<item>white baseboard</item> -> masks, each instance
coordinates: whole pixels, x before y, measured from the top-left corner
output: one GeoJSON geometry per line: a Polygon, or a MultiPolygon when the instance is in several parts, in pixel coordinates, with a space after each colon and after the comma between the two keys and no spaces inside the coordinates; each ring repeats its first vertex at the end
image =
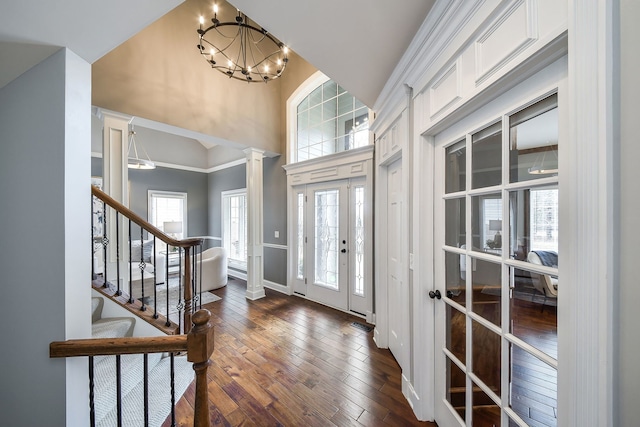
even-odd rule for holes
{"type": "Polygon", "coordinates": [[[288,287],[284,285],[277,283],[265,280],[264,281],[264,287],[268,288],[272,290],[277,291],[286,295],[290,295],[290,292],[288,287]]]}
{"type": "Polygon", "coordinates": [[[247,275],[246,273],[235,270],[228,269],[227,274],[232,277],[243,280],[247,281],[247,275]]]}
{"type": "Polygon", "coordinates": [[[374,330],[373,339],[376,344],[377,348],[388,348],[388,346],[386,342],[381,335],[380,331],[378,327],[375,327],[374,330]]]}
{"type": "Polygon", "coordinates": [[[421,411],[421,404],[420,399],[415,390],[413,386],[403,372],[402,377],[402,392],[411,407],[415,415],[420,421],[422,416],[421,411]]]}

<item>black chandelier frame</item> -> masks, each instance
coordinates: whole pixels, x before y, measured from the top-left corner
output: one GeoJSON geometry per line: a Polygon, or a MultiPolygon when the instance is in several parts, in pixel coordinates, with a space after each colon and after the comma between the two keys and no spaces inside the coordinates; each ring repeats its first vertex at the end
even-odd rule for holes
{"type": "Polygon", "coordinates": [[[201,55],[211,67],[232,78],[250,83],[270,81],[280,77],[285,70],[288,60],[288,48],[274,37],[265,28],[254,26],[246,15],[239,11],[234,21],[224,22],[219,22],[216,12],[211,20],[212,25],[206,29],[202,28],[203,18],[197,32],[199,36],[199,42],[197,47],[201,55]],[[225,27],[237,27],[237,32],[231,36],[225,34],[219,30],[225,27]],[[211,32],[218,39],[217,44],[204,37],[211,32]],[[264,54],[263,50],[269,46],[272,51],[264,54]],[[225,38],[228,42],[221,43],[225,38]]]}

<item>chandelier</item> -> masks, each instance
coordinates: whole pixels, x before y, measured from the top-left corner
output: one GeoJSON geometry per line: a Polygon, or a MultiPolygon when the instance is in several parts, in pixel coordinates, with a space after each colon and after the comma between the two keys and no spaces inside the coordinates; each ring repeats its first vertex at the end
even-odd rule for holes
{"type": "MultiPolygon", "coordinates": [[[[143,170],[155,169],[156,166],[154,162],[152,162],[143,146],[140,146],[141,150],[146,158],[141,157],[138,152],[138,149],[135,138],[136,133],[132,124],[129,132],[129,136],[128,159],[127,164],[128,168],[133,169],[145,169],[143,170]]],[[[130,122],[133,121],[133,117],[130,122]]]]}
{"type": "Polygon", "coordinates": [[[204,29],[205,18],[200,15],[200,26],[197,31],[199,38],[198,50],[204,59],[215,69],[232,78],[248,82],[267,82],[281,76],[288,61],[288,48],[263,29],[238,10],[234,21],[222,22],[218,19],[218,5],[214,3],[213,10],[214,15],[211,19],[212,25],[204,29]]]}

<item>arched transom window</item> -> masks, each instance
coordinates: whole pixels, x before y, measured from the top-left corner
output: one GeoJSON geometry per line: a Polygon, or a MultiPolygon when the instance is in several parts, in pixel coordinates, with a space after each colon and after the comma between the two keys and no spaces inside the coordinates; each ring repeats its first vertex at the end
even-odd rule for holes
{"type": "Polygon", "coordinates": [[[296,121],[296,149],[293,150],[295,157],[294,161],[303,161],[364,146],[369,144],[369,111],[366,106],[334,81],[328,80],[314,88],[297,106],[296,121]]]}

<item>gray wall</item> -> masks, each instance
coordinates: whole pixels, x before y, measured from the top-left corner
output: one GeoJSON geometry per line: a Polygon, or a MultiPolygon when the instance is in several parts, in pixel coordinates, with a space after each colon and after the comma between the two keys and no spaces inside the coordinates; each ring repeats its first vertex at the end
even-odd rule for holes
{"type": "MultiPolygon", "coordinates": [[[[179,191],[188,193],[188,235],[193,236],[207,235],[221,238],[221,195],[223,191],[246,188],[246,165],[240,165],[207,174],[159,167],[153,170],[129,170],[130,194],[130,209],[147,219],[147,190],[179,191]]],[[[281,156],[274,158],[265,158],[263,163],[264,181],[264,238],[266,243],[287,246],[287,221],[286,174],[282,166],[285,159],[281,156]],[[279,238],[275,238],[275,231],[279,231],[279,238]]],[[[265,248],[264,257],[264,279],[286,286],[287,251],[279,248],[265,248]]],[[[102,158],[91,158],[91,176],[102,176],[102,158]]],[[[204,244],[208,247],[221,245],[221,240],[207,240],[204,244]]]]}
{"type": "MultiPolygon", "coordinates": [[[[207,174],[161,167],[151,170],[136,170],[132,169],[128,170],[130,189],[130,209],[145,219],[148,219],[148,190],[155,190],[181,192],[187,192],[188,214],[188,236],[200,236],[208,234],[208,207],[208,183],[207,174]]],[[[91,158],[91,170],[92,176],[102,176],[102,158],[91,158]]]]}
{"type": "MultiPolygon", "coordinates": [[[[281,167],[285,164],[286,156],[279,156],[274,158],[265,158],[263,162],[264,200],[264,242],[268,243],[287,246],[287,184],[286,171],[281,167]],[[279,231],[279,238],[275,238],[275,231],[279,231]]],[[[287,282],[287,250],[276,248],[265,247],[264,252],[264,279],[284,286],[287,282]]]]}
{"type": "Polygon", "coordinates": [[[283,245],[287,245],[287,183],[286,172],[282,167],[285,163],[285,156],[280,156],[273,158],[264,158],[263,162],[264,200],[264,239],[265,243],[269,243],[283,245]],[[279,231],[279,238],[275,238],[275,231],[279,231]]]}
{"type": "MultiPolygon", "coordinates": [[[[273,158],[264,158],[263,162],[264,202],[264,242],[273,244],[287,245],[287,189],[286,174],[282,167],[285,158],[280,156],[273,158]],[[274,238],[275,230],[279,231],[279,238],[274,238]]],[[[225,191],[246,188],[246,165],[243,164],[215,172],[209,173],[209,235],[217,237],[222,237],[221,225],[222,221],[221,210],[221,193],[225,191]]],[[[282,249],[274,248],[264,248],[264,276],[265,280],[274,282],[279,284],[286,285],[287,251],[282,249]]],[[[214,241],[214,246],[221,245],[221,241],[214,241]]]]}
{"type": "MultiPolygon", "coordinates": [[[[221,193],[224,191],[246,188],[246,164],[236,166],[211,173],[208,176],[209,200],[208,198],[209,208],[209,224],[208,222],[209,235],[221,238],[222,236],[221,225],[222,221],[221,210],[221,193]]],[[[214,241],[212,246],[221,246],[221,241],[214,241]]]]}
{"type": "Polygon", "coordinates": [[[90,250],[89,186],[90,121],[91,66],[67,49],[61,49],[0,90],[0,128],[3,134],[0,149],[0,220],[9,226],[3,230],[1,240],[4,254],[0,259],[3,295],[0,304],[0,324],[4,325],[0,373],[3,391],[0,406],[3,425],[40,426],[88,425],[86,358],[50,359],[48,355],[49,342],[90,336],[90,250]]]}
{"type": "Polygon", "coordinates": [[[618,426],[636,426],[640,417],[640,406],[638,402],[638,393],[640,389],[640,366],[637,361],[640,350],[640,334],[638,330],[638,303],[640,299],[640,287],[638,283],[638,252],[637,248],[640,237],[639,221],[640,203],[638,188],[640,181],[640,169],[637,164],[640,154],[640,145],[637,141],[638,128],[637,123],[640,95],[640,83],[637,77],[637,71],[640,67],[640,51],[637,44],[640,39],[640,27],[637,23],[640,18],[640,3],[636,1],[620,1],[620,44],[621,62],[618,70],[620,79],[614,77],[614,81],[620,81],[620,182],[620,201],[621,215],[619,224],[620,238],[619,254],[613,256],[620,259],[619,281],[619,293],[617,303],[618,308],[619,334],[617,338],[618,362],[614,370],[616,385],[614,401],[618,406],[614,409],[614,413],[619,415],[618,426]]]}

